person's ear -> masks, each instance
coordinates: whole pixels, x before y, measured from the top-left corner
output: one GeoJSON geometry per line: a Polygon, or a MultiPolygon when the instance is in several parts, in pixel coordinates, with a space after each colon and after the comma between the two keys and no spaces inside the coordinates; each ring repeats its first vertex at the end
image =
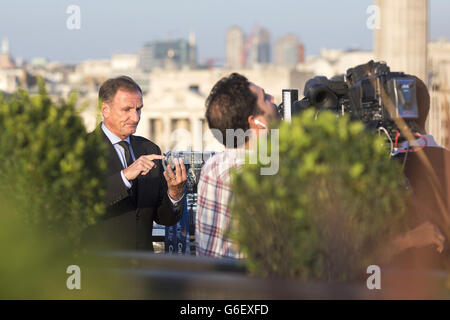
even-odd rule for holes
{"type": "Polygon", "coordinates": [[[267,126],[261,121],[257,119],[256,118],[255,116],[251,115],[248,119],[250,129],[267,129],[267,126]]]}
{"type": "Polygon", "coordinates": [[[106,102],[102,102],[101,106],[101,110],[102,114],[105,119],[109,117],[111,110],[111,109],[110,105],[106,102]]]}
{"type": "Polygon", "coordinates": [[[255,117],[254,115],[250,115],[248,118],[248,122],[250,130],[251,129],[256,129],[255,117]]]}

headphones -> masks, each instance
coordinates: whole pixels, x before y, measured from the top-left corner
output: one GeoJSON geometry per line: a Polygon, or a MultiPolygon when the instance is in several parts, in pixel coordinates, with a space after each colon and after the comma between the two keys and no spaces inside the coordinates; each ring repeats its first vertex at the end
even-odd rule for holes
{"type": "Polygon", "coordinates": [[[260,121],[256,119],[254,121],[255,124],[259,124],[259,125],[263,126],[264,129],[268,129],[266,125],[260,121]]]}

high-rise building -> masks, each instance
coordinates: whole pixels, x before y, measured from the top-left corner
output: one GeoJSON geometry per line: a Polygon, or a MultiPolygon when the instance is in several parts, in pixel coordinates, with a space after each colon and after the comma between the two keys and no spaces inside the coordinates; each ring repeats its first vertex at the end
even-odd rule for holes
{"type": "Polygon", "coordinates": [[[196,36],[194,32],[191,32],[189,35],[189,42],[188,40],[190,50],[189,51],[189,68],[191,69],[195,69],[197,66],[197,51],[196,40],[196,36]]]}
{"type": "Polygon", "coordinates": [[[300,63],[304,61],[303,52],[303,46],[300,42],[299,38],[293,34],[288,34],[278,39],[275,44],[275,64],[280,65],[293,67],[300,63]]]}
{"type": "Polygon", "coordinates": [[[13,60],[9,52],[9,42],[7,38],[3,38],[2,41],[0,56],[0,69],[11,69],[15,68],[15,65],[13,60]]]}
{"type": "Polygon", "coordinates": [[[255,35],[252,40],[252,44],[251,49],[249,53],[250,54],[248,64],[250,66],[258,64],[267,64],[271,63],[271,41],[270,32],[264,28],[260,28],[255,35]]]}
{"type": "Polygon", "coordinates": [[[7,38],[4,38],[2,39],[1,54],[9,54],[9,40],[7,38]]]}
{"type": "Polygon", "coordinates": [[[231,69],[240,69],[245,67],[246,56],[245,47],[245,37],[244,33],[240,27],[234,26],[227,30],[226,37],[226,60],[225,67],[231,69]]]}
{"type": "Polygon", "coordinates": [[[379,8],[380,16],[380,28],[375,30],[375,55],[378,60],[386,61],[393,71],[401,71],[415,75],[427,83],[427,54],[428,32],[428,0],[376,0],[376,4],[379,8]]]}
{"type": "Polygon", "coordinates": [[[442,39],[437,41],[433,41],[428,44],[428,66],[430,75],[429,80],[429,88],[431,99],[431,106],[427,123],[427,131],[434,136],[438,144],[450,148],[450,124],[448,121],[447,117],[450,113],[450,41],[442,39]]]}
{"type": "Polygon", "coordinates": [[[139,66],[145,71],[149,71],[155,68],[176,69],[191,69],[195,68],[197,64],[195,38],[191,36],[189,41],[184,40],[166,41],[155,41],[147,44],[139,51],[139,66]]]}

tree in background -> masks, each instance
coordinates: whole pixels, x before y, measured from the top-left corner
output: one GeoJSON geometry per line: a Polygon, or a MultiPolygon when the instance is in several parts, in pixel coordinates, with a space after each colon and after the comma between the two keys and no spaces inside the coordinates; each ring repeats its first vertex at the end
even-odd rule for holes
{"type": "Polygon", "coordinates": [[[113,297],[116,290],[109,278],[92,274],[97,260],[89,256],[80,255],[77,247],[84,229],[98,220],[104,212],[105,179],[107,150],[100,133],[88,135],[81,119],[75,107],[75,95],[66,102],[56,103],[51,101],[41,81],[39,94],[31,96],[26,91],[19,91],[12,96],[7,98],[0,96],[0,268],[2,280],[0,291],[0,299],[51,299],[104,298],[113,297]],[[69,265],[79,265],[82,273],[82,290],[69,290],[66,286],[66,281],[69,276],[66,271],[69,265]]]}
{"type": "Polygon", "coordinates": [[[39,94],[31,96],[26,91],[19,91],[10,98],[0,97],[0,165],[1,191],[11,197],[16,208],[22,215],[22,222],[37,225],[52,235],[78,242],[81,232],[88,226],[94,224],[104,211],[103,199],[105,192],[106,148],[99,133],[89,136],[75,107],[76,98],[73,94],[67,102],[56,104],[51,101],[41,81],[39,94]]]}
{"type": "Polygon", "coordinates": [[[332,112],[323,112],[316,118],[313,110],[308,110],[288,123],[282,123],[280,127],[279,156],[279,172],[274,175],[260,175],[262,165],[247,165],[233,175],[232,187],[234,196],[232,210],[235,221],[233,234],[241,249],[246,255],[249,268],[256,275],[294,278],[302,280],[352,280],[364,275],[369,265],[383,263],[380,248],[386,249],[394,236],[404,230],[405,194],[405,182],[399,164],[391,160],[383,138],[366,132],[361,122],[350,122],[348,117],[338,118],[332,112]]]}

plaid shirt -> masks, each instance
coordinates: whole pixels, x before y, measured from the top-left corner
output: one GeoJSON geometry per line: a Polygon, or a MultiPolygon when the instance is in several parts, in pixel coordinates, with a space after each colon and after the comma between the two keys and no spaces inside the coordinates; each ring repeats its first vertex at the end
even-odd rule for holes
{"type": "Polygon", "coordinates": [[[231,212],[229,207],[229,203],[232,196],[230,184],[230,168],[240,168],[244,163],[245,157],[245,149],[227,149],[223,152],[215,155],[206,162],[202,169],[198,186],[198,207],[196,221],[196,249],[197,255],[216,257],[243,258],[242,254],[238,252],[236,244],[224,235],[231,228],[231,212]]]}

